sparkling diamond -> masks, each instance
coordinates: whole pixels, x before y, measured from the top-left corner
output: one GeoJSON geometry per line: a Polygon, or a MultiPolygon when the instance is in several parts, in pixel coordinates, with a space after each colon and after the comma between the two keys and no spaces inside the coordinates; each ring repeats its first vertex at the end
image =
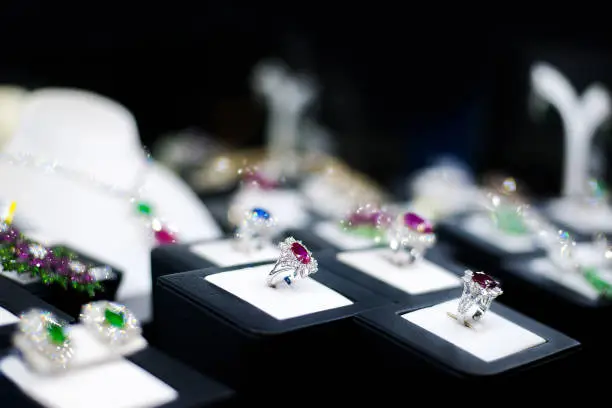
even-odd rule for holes
{"type": "Polygon", "coordinates": [[[291,250],[292,252],[299,261],[303,264],[309,264],[311,261],[311,257],[308,251],[304,246],[297,242],[294,242],[291,246],[291,250]]]}
{"type": "Polygon", "coordinates": [[[72,271],[77,274],[82,274],[86,272],[87,268],[85,264],[81,262],[77,261],[70,261],[68,265],[71,271],[72,271]]]}
{"type": "Polygon", "coordinates": [[[39,259],[43,259],[47,256],[48,252],[48,250],[43,246],[39,244],[30,244],[29,247],[29,253],[35,258],[39,259]]]}

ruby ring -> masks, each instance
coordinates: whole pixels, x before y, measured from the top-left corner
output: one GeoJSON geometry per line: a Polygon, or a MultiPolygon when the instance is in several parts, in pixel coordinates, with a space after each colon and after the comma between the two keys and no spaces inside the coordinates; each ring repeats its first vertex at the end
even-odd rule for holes
{"type": "Polygon", "coordinates": [[[401,266],[413,263],[424,256],[427,249],[431,248],[436,242],[436,237],[431,223],[413,212],[408,212],[399,216],[394,225],[389,228],[388,233],[388,240],[392,253],[391,259],[396,265],[401,266]]]}
{"type": "Polygon", "coordinates": [[[267,280],[267,285],[274,288],[280,283],[284,281],[287,285],[291,285],[296,279],[302,279],[317,272],[318,265],[312,254],[303,243],[292,237],[289,237],[279,244],[281,253],[273,268],[268,275],[267,280]]]}
{"type": "Polygon", "coordinates": [[[473,272],[469,270],[464,272],[463,280],[464,286],[462,295],[459,301],[457,309],[457,314],[448,313],[448,315],[468,327],[472,327],[471,322],[476,322],[481,320],[490,307],[494,299],[501,295],[503,292],[499,283],[494,279],[483,272],[473,272]]]}

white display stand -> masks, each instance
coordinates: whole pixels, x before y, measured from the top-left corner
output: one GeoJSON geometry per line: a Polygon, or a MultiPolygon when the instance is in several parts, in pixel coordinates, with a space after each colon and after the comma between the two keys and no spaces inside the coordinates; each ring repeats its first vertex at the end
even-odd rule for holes
{"type": "Polygon", "coordinates": [[[30,274],[19,274],[14,271],[1,271],[0,275],[20,284],[25,285],[33,283],[40,281],[39,277],[28,275],[30,274]]]}
{"type": "Polygon", "coordinates": [[[335,222],[322,222],[315,225],[313,228],[314,233],[336,247],[345,250],[353,250],[369,248],[377,244],[373,239],[371,239],[352,234],[343,230],[339,224],[335,222]]]}
{"type": "Polygon", "coordinates": [[[265,245],[260,250],[249,253],[242,252],[236,249],[234,240],[228,239],[229,240],[211,241],[190,246],[190,251],[218,266],[224,267],[226,266],[241,265],[275,260],[280,255],[280,251],[278,247],[271,244],[265,245]]]}
{"type": "Polygon", "coordinates": [[[9,142],[19,122],[21,114],[21,111],[27,98],[28,92],[26,89],[20,87],[8,85],[2,85],[0,88],[0,150],[9,142]]]}
{"type": "MultiPolygon", "coordinates": [[[[83,172],[124,191],[132,191],[139,178],[143,180],[142,198],[152,203],[154,211],[176,228],[180,241],[191,241],[216,238],[222,233],[194,193],[176,176],[158,164],[147,165],[147,157],[142,149],[134,117],[121,105],[104,97],[83,91],[66,89],[45,89],[31,94],[23,110],[20,124],[5,150],[12,155],[30,154],[37,158],[56,162],[77,172],[83,172]]],[[[141,300],[151,296],[150,252],[153,242],[147,229],[128,200],[99,188],[76,181],[53,172],[12,165],[0,160],[0,194],[5,201],[16,200],[19,211],[49,239],[63,243],[89,257],[113,265],[124,272],[123,281],[118,293],[118,300],[125,304],[142,320],[149,320],[150,304],[141,300]]]]}
{"type": "Polygon", "coordinates": [[[504,251],[510,253],[521,253],[530,252],[536,250],[537,246],[535,238],[533,234],[517,235],[515,236],[505,233],[498,228],[486,213],[475,213],[467,216],[463,219],[461,225],[464,230],[477,237],[483,241],[504,251]]]}
{"type": "Polygon", "coordinates": [[[599,299],[599,294],[595,288],[590,284],[586,280],[582,275],[568,271],[563,271],[546,257],[542,257],[531,260],[526,267],[530,272],[537,274],[555,282],[589,299],[594,300],[599,299]]]}
{"type": "Polygon", "coordinates": [[[545,63],[536,63],[531,70],[531,81],[533,92],[549,104],[555,107],[561,118],[565,132],[564,158],[563,195],[567,197],[585,197],[589,172],[589,160],[591,155],[592,141],[597,131],[610,116],[612,109],[612,104],[607,90],[600,84],[595,83],[589,86],[582,95],[578,95],[576,90],[565,76],[552,65],[545,63]]]}
{"type": "Polygon", "coordinates": [[[275,288],[267,286],[266,279],[274,264],[267,264],[255,267],[251,267],[208,275],[205,279],[211,283],[221,288],[279,320],[283,320],[297,317],[346,306],[353,304],[349,299],[311,278],[296,280],[292,285],[280,284],[275,288]]]}
{"type": "Polygon", "coordinates": [[[405,292],[412,295],[418,295],[462,286],[460,278],[453,273],[425,259],[421,259],[414,264],[403,267],[396,266],[385,257],[391,250],[386,248],[379,248],[370,250],[338,253],[337,257],[339,261],[405,292]]]}
{"type": "Polygon", "coordinates": [[[294,176],[300,167],[297,158],[297,152],[299,137],[299,125],[306,107],[316,98],[316,88],[313,82],[306,77],[290,73],[288,69],[280,61],[264,61],[258,65],[254,71],[254,90],[265,98],[268,110],[268,123],[266,139],[268,152],[273,164],[280,165],[280,175],[294,176]]]}
{"type": "Polygon", "coordinates": [[[16,316],[7,310],[1,307],[0,308],[0,326],[2,326],[14,324],[19,322],[19,317],[16,316]]]}
{"type": "Polygon", "coordinates": [[[428,331],[486,362],[492,362],[539,345],[545,343],[545,339],[498,315],[491,311],[487,312],[483,319],[479,322],[472,323],[473,328],[469,328],[450,317],[446,313],[456,313],[458,299],[455,299],[430,307],[413,311],[402,315],[404,319],[428,331]]]}
{"type": "Polygon", "coordinates": [[[582,234],[595,234],[604,231],[612,231],[612,208],[605,206],[589,206],[585,203],[578,202],[569,198],[553,199],[547,207],[548,213],[553,220],[566,226],[572,230],[582,234]]]}
{"type": "MultiPolygon", "coordinates": [[[[70,368],[64,372],[53,375],[44,375],[31,370],[21,359],[15,356],[6,357],[0,363],[0,371],[27,395],[45,407],[54,408],[81,408],[84,400],[88,408],[100,408],[115,407],[120,408],[143,407],[154,407],[171,401],[177,398],[177,392],[149,373],[122,357],[144,349],[147,345],[144,339],[137,339],[124,348],[111,350],[93,336],[81,325],[74,325],[70,331],[74,352],[70,368]]],[[[40,364],[48,364],[42,357],[40,364]]]]}
{"type": "Polygon", "coordinates": [[[266,209],[276,221],[278,230],[284,230],[292,228],[298,229],[306,226],[310,220],[303,198],[297,191],[280,189],[274,190],[262,190],[258,188],[247,187],[239,191],[234,197],[230,205],[231,219],[240,219],[244,218],[244,214],[256,207],[266,209]]]}

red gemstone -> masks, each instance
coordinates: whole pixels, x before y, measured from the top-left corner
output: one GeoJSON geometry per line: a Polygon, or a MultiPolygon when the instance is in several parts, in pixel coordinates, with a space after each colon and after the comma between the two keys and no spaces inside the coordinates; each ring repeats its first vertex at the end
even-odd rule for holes
{"type": "Polygon", "coordinates": [[[163,228],[158,231],[155,231],[155,237],[158,243],[158,244],[162,245],[176,243],[177,240],[174,234],[164,228],[163,228]]]}
{"type": "Polygon", "coordinates": [[[409,212],[404,215],[404,222],[405,226],[415,231],[422,233],[433,233],[433,228],[431,224],[426,220],[414,213],[409,212]]]}
{"type": "Polygon", "coordinates": [[[304,246],[299,243],[296,242],[291,245],[291,250],[292,252],[299,261],[303,264],[309,264],[311,260],[311,257],[308,251],[304,246]]]}
{"type": "Polygon", "coordinates": [[[472,277],[472,281],[476,283],[482,287],[483,288],[488,289],[492,289],[498,286],[498,284],[493,278],[486,274],[482,272],[475,272],[472,277]]]}

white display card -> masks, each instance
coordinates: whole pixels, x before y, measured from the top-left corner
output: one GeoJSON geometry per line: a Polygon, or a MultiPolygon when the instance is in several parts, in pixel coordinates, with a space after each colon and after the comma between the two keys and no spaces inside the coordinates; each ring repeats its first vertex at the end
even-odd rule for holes
{"type": "Polygon", "coordinates": [[[550,202],[548,209],[551,218],[582,234],[593,234],[604,231],[612,231],[612,209],[608,206],[589,206],[582,204],[570,199],[557,199],[550,202]]]}
{"type": "Polygon", "coordinates": [[[314,226],[313,230],[317,235],[338,248],[345,250],[352,250],[370,248],[376,245],[375,240],[352,234],[343,230],[339,224],[340,223],[328,222],[321,222],[314,226]]]}
{"type": "Polygon", "coordinates": [[[283,320],[350,305],[353,303],[341,294],[311,278],[300,279],[295,281],[290,286],[283,283],[274,288],[268,287],[265,281],[274,264],[266,264],[258,266],[217,273],[207,276],[206,280],[256,307],[262,311],[279,320],[283,320]]]}
{"type": "MultiPolygon", "coordinates": [[[[17,356],[9,356],[0,361],[0,369],[4,374],[9,379],[26,394],[44,406],[51,408],[79,408],[85,405],[89,408],[108,408],[154,407],[170,402],[178,396],[176,391],[146,371],[122,357],[141,350],[147,346],[145,339],[140,338],[120,349],[111,350],[87,331],[82,325],[72,325],[70,333],[74,352],[69,369],[63,373],[46,375],[33,371],[17,356]]],[[[48,364],[42,356],[40,361],[35,362],[36,365],[48,364]]]]}
{"type": "Polygon", "coordinates": [[[413,311],[402,315],[404,319],[428,331],[486,362],[492,362],[539,345],[545,343],[545,339],[502,317],[491,311],[487,312],[481,321],[473,323],[473,328],[467,327],[458,321],[450,317],[448,313],[456,313],[458,299],[455,299],[430,307],[413,311]]]}
{"type": "Polygon", "coordinates": [[[425,259],[421,259],[413,264],[402,267],[393,264],[385,255],[389,255],[390,249],[384,248],[378,248],[369,250],[339,253],[336,258],[341,262],[403,291],[412,295],[418,295],[462,286],[461,278],[444,268],[425,259]]]}
{"type": "Polygon", "coordinates": [[[505,233],[495,226],[490,217],[484,213],[475,213],[467,216],[463,219],[461,225],[464,230],[486,242],[506,252],[513,253],[519,253],[530,252],[537,249],[536,242],[532,234],[518,235],[512,235],[505,233]]]}
{"type": "Polygon", "coordinates": [[[526,266],[529,272],[534,273],[544,277],[557,283],[589,299],[594,300],[598,299],[599,294],[595,288],[589,284],[581,274],[562,270],[547,258],[545,256],[531,260],[526,266]]]}
{"type": "Polygon", "coordinates": [[[3,326],[13,324],[19,322],[19,318],[7,310],[1,307],[0,308],[0,326],[3,326]]]}
{"type": "Polygon", "coordinates": [[[241,251],[237,248],[233,239],[213,241],[191,245],[190,251],[199,256],[209,261],[218,266],[224,267],[229,266],[263,262],[275,260],[280,254],[280,249],[276,246],[269,243],[264,245],[260,250],[249,253],[241,251]]]}

